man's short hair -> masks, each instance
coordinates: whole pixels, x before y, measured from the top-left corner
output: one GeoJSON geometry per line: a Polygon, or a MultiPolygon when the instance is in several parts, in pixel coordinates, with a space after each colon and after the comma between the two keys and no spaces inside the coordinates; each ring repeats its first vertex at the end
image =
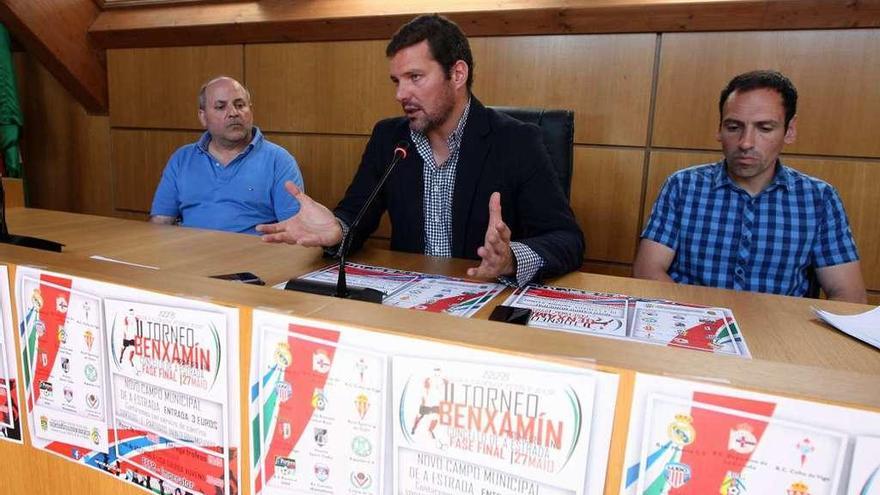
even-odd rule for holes
{"type": "Polygon", "coordinates": [[[207,105],[206,94],[207,87],[220,80],[227,79],[232,81],[242,87],[246,96],[248,104],[251,105],[251,96],[249,91],[246,86],[230,76],[218,76],[204,83],[201,87],[198,94],[198,108],[203,111],[207,105]]]}
{"type": "Polygon", "coordinates": [[[789,123],[796,113],[798,95],[794,84],[783,74],[774,70],[756,70],[736,75],[721,92],[719,102],[719,109],[720,119],[723,119],[723,107],[731,93],[737,91],[741,93],[759,89],[772,89],[782,96],[785,113],[785,127],[788,128],[789,123]]]}
{"type": "Polygon", "coordinates": [[[468,66],[467,88],[470,92],[473,80],[474,66],[472,54],[467,38],[457,24],[442,16],[435,14],[425,15],[417,17],[401,27],[393,36],[386,48],[386,56],[390,58],[403,49],[418,44],[427,39],[431,55],[443,68],[448,78],[450,78],[452,68],[458,60],[464,61],[468,66]]]}

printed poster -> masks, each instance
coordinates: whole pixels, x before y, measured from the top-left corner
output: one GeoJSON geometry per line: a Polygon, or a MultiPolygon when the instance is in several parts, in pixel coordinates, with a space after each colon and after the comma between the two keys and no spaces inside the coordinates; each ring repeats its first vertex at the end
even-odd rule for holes
{"type": "Polygon", "coordinates": [[[508,495],[523,493],[558,494],[583,494],[584,490],[595,383],[589,376],[456,361],[395,357],[393,361],[395,492],[415,495],[441,493],[492,493],[508,495]]]}
{"type": "Polygon", "coordinates": [[[649,375],[637,374],[634,390],[625,457],[625,470],[621,485],[621,494],[715,494],[779,493],[787,495],[838,495],[843,493],[849,468],[853,464],[852,445],[856,436],[880,434],[880,413],[823,404],[702,383],[649,375]]]}
{"type": "Polygon", "coordinates": [[[238,493],[240,439],[238,394],[224,395],[218,390],[205,391],[210,383],[224,390],[238,390],[238,353],[228,351],[238,348],[238,309],[19,266],[16,273],[16,300],[19,310],[23,384],[26,392],[24,415],[30,423],[31,444],[38,448],[99,471],[158,495],[232,495],[238,493]]]}
{"type": "Polygon", "coordinates": [[[110,376],[109,385],[113,416],[112,431],[116,441],[109,451],[111,459],[124,460],[123,467],[130,465],[172,481],[178,480],[181,487],[196,493],[229,493],[229,445],[228,432],[229,390],[226,354],[231,350],[227,348],[226,318],[223,313],[112,299],[104,299],[110,376]]]}
{"type": "Polygon", "coordinates": [[[254,330],[260,334],[259,363],[260,377],[257,394],[264,413],[258,434],[259,471],[255,491],[264,494],[347,494],[358,495],[383,493],[386,361],[383,355],[353,346],[338,344],[339,332],[305,325],[289,324],[287,328],[265,324],[254,330]]]}
{"type": "MultiPolygon", "coordinates": [[[[422,276],[418,273],[383,267],[347,262],[346,267],[346,281],[349,286],[357,287],[370,288],[383,292],[387,296],[397,291],[402,287],[417,280],[422,276]]],[[[339,275],[338,264],[331,265],[299,277],[301,279],[336,284],[339,275]]],[[[278,286],[283,289],[286,281],[278,286]]]]}
{"type": "Polygon", "coordinates": [[[860,436],[856,438],[853,459],[851,464],[847,495],[880,495],[880,436],[860,436]]]}
{"type": "Polygon", "coordinates": [[[18,381],[16,354],[14,343],[14,330],[12,314],[12,302],[9,284],[8,269],[7,265],[0,265],[0,314],[0,356],[0,439],[22,444],[22,436],[19,398],[17,385],[18,381]]]}

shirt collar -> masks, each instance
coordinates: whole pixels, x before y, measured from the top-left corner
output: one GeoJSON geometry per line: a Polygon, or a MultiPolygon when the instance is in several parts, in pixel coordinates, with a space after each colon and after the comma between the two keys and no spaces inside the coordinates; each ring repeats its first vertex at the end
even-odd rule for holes
{"type": "MultiPolygon", "coordinates": [[[[256,146],[263,140],[263,136],[260,130],[257,126],[253,126],[252,131],[253,136],[246,148],[239,154],[244,154],[248,152],[256,146]]],[[[202,134],[197,143],[197,147],[203,152],[210,155],[208,146],[212,139],[210,133],[206,131],[202,134]]]]}
{"type": "MultiPolygon", "coordinates": [[[[776,169],[772,180],[764,190],[767,191],[779,187],[789,190],[794,186],[794,177],[790,170],[778,159],[776,165],[776,169]]],[[[712,188],[715,189],[727,186],[739,189],[741,189],[729,176],[726,169],[726,160],[722,160],[718,162],[718,167],[712,183],[712,188]]]]}

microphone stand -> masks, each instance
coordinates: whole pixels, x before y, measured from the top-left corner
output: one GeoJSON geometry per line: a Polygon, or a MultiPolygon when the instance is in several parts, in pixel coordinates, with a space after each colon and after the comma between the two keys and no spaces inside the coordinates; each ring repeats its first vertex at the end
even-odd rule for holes
{"type": "Polygon", "coordinates": [[[56,242],[32,237],[17,235],[13,235],[8,232],[6,217],[5,194],[5,189],[2,182],[2,176],[0,176],[0,243],[8,244],[31,248],[57,252],[61,252],[64,245],[56,242]]]}
{"type": "Polygon", "coordinates": [[[374,188],[352,223],[347,234],[343,239],[340,248],[340,260],[338,266],[338,278],[336,284],[316,281],[296,279],[290,279],[285,286],[285,290],[290,290],[363,301],[381,303],[385,294],[377,289],[358,287],[348,287],[346,281],[346,257],[354,234],[362,218],[375,199],[398,162],[406,157],[409,145],[408,141],[402,141],[395,147],[393,159],[374,188]]]}

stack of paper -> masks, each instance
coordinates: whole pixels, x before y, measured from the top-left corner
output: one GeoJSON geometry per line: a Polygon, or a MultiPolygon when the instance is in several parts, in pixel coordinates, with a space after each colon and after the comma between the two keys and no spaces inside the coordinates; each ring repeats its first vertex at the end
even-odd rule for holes
{"type": "Polygon", "coordinates": [[[822,320],[849,335],[880,349],[880,306],[867,312],[855,315],[838,315],[817,308],[813,308],[814,311],[822,320]]]}

